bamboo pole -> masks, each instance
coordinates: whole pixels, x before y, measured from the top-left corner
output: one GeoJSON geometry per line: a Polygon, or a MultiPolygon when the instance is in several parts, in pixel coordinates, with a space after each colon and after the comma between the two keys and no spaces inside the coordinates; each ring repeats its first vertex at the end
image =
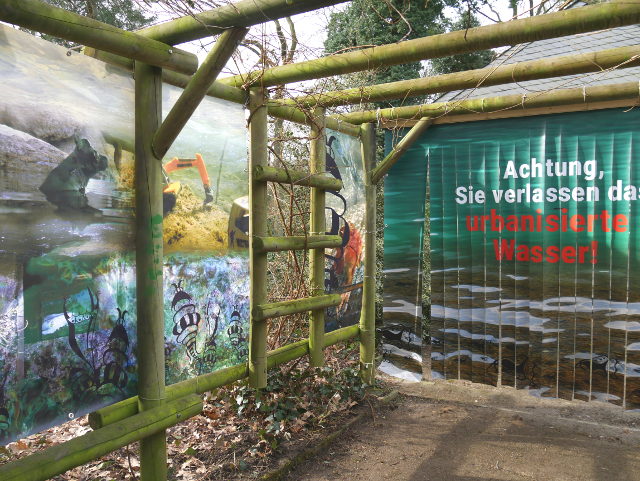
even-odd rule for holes
{"type": "MultiPolygon", "coordinates": [[[[246,104],[248,96],[246,91],[220,83],[219,81],[214,81],[206,93],[207,96],[218,98],[241,104],[246,104]]],[[[81,51],[88,56],[109,64],[117,66],[128,71],[133,71],[133,60],[89,47],[85,47],[81,51]]],[[[192,77],[191,76],[168,70],[163,70],[162,75],[163,81],[174,86],[184,88],[188,85],[192,77]]]]}
{"type": "Polygon", "coordinates": [[[0,5],[0,20],[67,40],[156,66],[188,74],[192,74],[197,69],[198,63],[197,57],[193,54],[132,32],[128,32],[108,24],[55,7],[38,0],[1,0],[0,5]]]}
{"type": "Polygon", "coordinates": [[[231,27],[248,27],[272,20],[342,3],[347,0],[243,0],[207,11],[189,15],[143,29],[138,31],[140,35],[174,45],[211,36],[218,34],[231,27]]]}
{"type": "Polygon", "coordinates": [[[186,124],[211,87],[213,83],[232,55],[246,34],[249,29],[241,27],[227,30],[220,36],[200,67],[191,78],[178,99],[154,135],[152,145],[157,158],[162,159],[186,124]]]}
{"type": "Polygon", "coordinates": [[[627,0],[623,2],[606,3],[578,8],[459,31],[436,35],[334,55],[298,63],[289,64],[226,78],[222,81],[228,85],[237,86],[259,84],[265,87],[324,77],[380,68],[387,66],[459,54],[491,48],[564,36],[640,23],[640,0],[627,0]]]}
{"type": "Polygon", "coordinates": [[[370,182],[374,185],[378,183],[379,181],[388,171],[411,146],[429,127],[433,123],[433,119],[426,117],[419,120],[417,124],[413,126],[393,149],[389,153],[370,173],[370,182]]]}
{"type": "Polygon", "coordinates": [[[434,119],[447,115],[463,115],[473,113],[485,113],[509,110],[521,110],[546,107],[569,105],[588,104],[594,102],[625,100],[634,101],[638,100],[640,91],[638,82],[629,82],[625,83],[600,85],[596,86],[554,90],[543,92],[530,92],[526,94],[519,94],[436,103],[348,113],[338,116],[352,123],[359,124],[384,119],[390,120],[399,119],[413,119],[427,117],[434,119]]]}
{"type": "Polygon", "coordinates": [[[263,89],[255,88],[250,90],[249,105],[249,128],[250,150],[249,168],[250,174],[250,251],[250,302],[251,306],[249,346],[249,373],[250,385],[255,388],[265,388],[267,381],[267,369],[266,360],[267,324],[256,317],[254,312],[256,307],[264,304],[267,299],[267,254],[259,252],[253,248],[253,238],[267,236],[267,186],[265,182],[259,181],[254,178],[255,167],[266,166],[268,162],[268,135],[267,112],[265,94],[263,89]]]}
{"type": "Polygon", "coordinates": [[[172,401],[157,407],[126,418],[98,430],[89,432],[83,435],[10,463],[0,466],[0,478],[4,481],[44,481],[139,440],[147,439],[158,433],[164,433],[165,429],[202,412],[203,402],[199,395],[192,394],[172,401]]]}
{"type": "Polygon", "coordinates": [[[342,246],[342,238],[338,235],[320,235],[318,236],[299,236],[277,237],[260,237],[254,238],[253,248],[261,252],[276,252],[296,250],[305,250],[319,248],[338,248],[342,246]]]}
{"type": "Polygon", "coordinates": [[[341,180],[327,176],[324,172],[316,174],[311,174],[304,172],[267,166],[257,166],[254,170],[254,180],[277,182],[283,184],[291,184],[312,187],[327,190],[339,191],[343,188],[343,184],[341,180]]]}
{"type": "MultiPolygon", "coordinates": [[[[249,376],[248,362],[202,375],[168,386],[166,390],[167,399],[172,401],[190,394],[201,394],[245,378],[249,376]]],[[[90,424],[93,429],[98,429],[138,414],[138,406],[137,397],[132,397],[101,409],[90,414],[89,419],[90,424]]],[[[306,355],[310,352],[308,338],[268,352],[267,357],[267,367],[272,368],[289,361],[306,355]]],[[[324,336],[324,348],[359,335],[359,326],[354,325],[332,331],[324,336]]]]}
{"type": "MultiPolygon", "coordinates": [[[[247,92],[239,88],[224,84],[220,81],[215,81],[209,89],[206,95],[245,105],[248,100],[247,92]]],[[[301,109],[295,107],[274,105],[268,108],[268,113],[273,117],[278,118],[305,125],[310,125],[310,121],[308,115],[301,109]]],[[[86,48],[82,51],[87,55],[110,64],[132,71],[133,67],[133,62],[126,58],[89,48],[86,48]]],[[[353,137],[358,137],[360,132],[359,127],[342,121],[331,118],[326,118],[327,128],[343,133],[353,137]]],[[[184,88],[188,85],[190,77],[186,75],[171,71],[163,70],[163,81],[171,85],[184,88]]]]}
{"type": "MultiPolygon", "coordinates": [[[[252,308],[252,314],[257,321],[263,321],[267,319],[304,312],[313,311],[311,312],[321,311],[324,315],[324,309],[329,307],[336,306],[341,302],[341,294],[331,294],[304,298],[288,300],[279,302],[257,305],[252,308]]],[[[324,261],[324,248],[317,248],[315,249],[310,249],[310,252],[320,251],[323,255],[324,261]]],[[[317,345],[322,350],[322,344],[320,341],[317,345]]],[[[324,281],[321,289],[324,289],[324,281]]],[[[324,336],[324,325],[322,333],[324,336]]],[[[324,263],[323,265],[323,273],[324,275],[324,263]]]]}
{"type": "MultiPolygon", "coordinates": [[[[151,146],[151,141],[161,119],[162,82],[159,68],[136,62],[135,73],[135,146],[136,248],[138,371],[139,410],[143,411],[155,408],[163,404],[165,395],[164,319],[163,300],[163,246],[162,223],[163,216],[162,195],[162,166],[160,160],[154,156],[151,146]]],[[[140,445],[141,481],[160,481],[166,479],[167,473],[165,431],[159,432],[142,440],[140,445]]]]}
{"type": "Polygon", "coordinates": [[[467,71],[361,87],[297,97],[289,99],[277,99],[269,101],[269,106],[307,106],[321,105],[325,107],[400,99],[423,95],[475,88],[480,86],[485,87],[524,81],[603,71],[607,69],[636,67],[640,65],[640,45],[635,45],[568,56],[559,56],[467,71]]]}
{"type": "Polygon", "coordinates": [[[375,164],[376,144],[375,125],[370,123],[362,126],[361,145],[362,159],[365,177],[365,252],[363,290],[363,296],[359,328],[360,334],[360,374],[363,382],[371,386],[375,380],[375,295],[376,247],[376,188],[370,177],[371,169],[375,164]]]}
{"type": "MultiPolygon", "coordinates": [[[[311,174],[326,172],[326,143],[325,120],[325,110],[318,106],[313,112],[311,131],[310,152],[310,170],[311,174]]],[[[310,367],[320,367],[324,364],[323,341],[325,330],[325,306],[311,310],[309,325],[310,367]]],[[[319,298],[324,295],[325,265],[324,248],[318,248],[309,250],[310,291],[313,297],[319,298]]],[[[325,191],[314,187],[310,193],[310,225],[311,235],[324,235],[326,229],[325,222],[325,191]]]]}
{"type": "MultiPolygon", "coordinates": [[[[305,125],[312,125],[312,121],[306,112],[299,108],[288,106],[282,106],[272,105],[268,107],[269,115],[275,117],[305,125]]],[[[330,117],[325,118],[326,128],[344,133],[353,137],[357,137],[360,135],[360,131],[359,127],[344,121],[330,117]]],[[[219,82],[223,82],[222,78],[219,82]]]]}

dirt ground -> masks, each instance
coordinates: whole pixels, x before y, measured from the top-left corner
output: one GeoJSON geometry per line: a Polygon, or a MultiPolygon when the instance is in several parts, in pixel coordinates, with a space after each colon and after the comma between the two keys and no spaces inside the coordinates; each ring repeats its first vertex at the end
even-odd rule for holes
{"type": "Polygon", "coordinates": [[[318,481],[322,480],[473,481],[534,480],[539,481],[640,481],[640,413],[623,411],[618,407],[597,402],[589,403],[536,398],[523,391],[461,382],[426,382],[409,384],[391,381],[402,394],[395,406],[368,417],[342,436],[321,455],[297,467],[284,479],[318,481]]]}

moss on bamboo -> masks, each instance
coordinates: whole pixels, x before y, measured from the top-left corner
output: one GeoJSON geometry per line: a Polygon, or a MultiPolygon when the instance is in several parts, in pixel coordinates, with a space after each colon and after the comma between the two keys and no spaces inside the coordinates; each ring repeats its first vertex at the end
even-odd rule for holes
{"type": "Polygon", "coordinates": [[[270,181],[285,184],[290,184],[306,186],[328,190],[338,191],[343,188],[342,180],[327,176],[324,172],[312,174],[295,170],[278,168],[269,166],[256,166],[254,169],[254,179],[260,181],[270,181]]]}
{"type": "Polygon", "coordinates": [[[379,181],[399,159],[428,128],[433,123],[433,119],[429,118],[422,118],[409,131],[391,151],[374,169],[370,171],[370,183],[376,185],[379,181]]]}
{"type": "MultiPolygon", "coordinates": [[[[313,300],[317,301],[321,299],[329,300],[330,296],[323,295],[325,291],[325,260],[323,247],[309,250],[309,261],[310,291],[313,297],[308,299],[298,300],[308,303],[311,308],[310,316],[309,321],[309,344],[310,348],[309,355],[311,367],[320,367],[324,364],[323,341],[325,326],[325,308],[330,306],[322,304],[314,306],[311,302],[313,300]]],[[[326,171],[326,117],[324,108],[318,107],[313,110],[310,135],[310,152],[309,167],[312,174],[322,173],[326,171]]],[[[326,194],[324,190],[313,188],[310,193],[310,219],[309,224],[312,235],[321,235],[325,233],[326,227],[325,210],[326,194]]],[[[338,301],[336,305],[340,302],[340,296],[337,294],[338,301]]]]}
{"type": "MultiPolygon", "coordinates": [[[[166,387],[166,394],[168,401],[194,393],[201,394],[249,377],[248,363],[244,363],[201,375],[166,387]]],[[[137,397],[132,397],[101,409],[90,414],[89,419],[90,424],[93,429],[98,429],[138,414],[138,404],[137,397]]],[[[267,357],[267,367],[272,368],[281,364],[308,354],[309,350],[308,338],[268,352],[267,357]]],[[[342,341],[350,339],[359,334],[359,326],[354,325],[332,331],[324,335],[324,348],[342,341]]]]}
{"type": "Polygon", "coordinates": [[[125,31],[114,26],[52,6],[39,0],[3,0],[0,4],[0,20],[94,48],[153,65],[188,74],[192,74],[197,69],[198,63],[197,57],[193,54],[132,32],[125,31]]]}
{"type": "Polygon", "coordinates": [[[387,83],[329,92],[280,100],[272,100],[269,104],[270,108],[282,106],[306,106],[321,105],[325,107],[397,99],[405,99],[410,97],[461,90],[481,86],[485,87],[517,82],[593,72],[614,68],[628,68],[640,65],[640,46],[634,45],[575,55],[554,57],[480,69],[387,83]]]}
{"type": "Polygon", "coordinates": [[[139,34],[174,45],[218,34],[231,27],[247,27],[271,20],[293,15],[341,3],[347,0],[243,0],[207,11],[185,16],[140,30],[139,34]]]}
{"type": "Polygon", "coordinates": [[[634,24],[640,22],[640,0],[628,0],[624,2],[606,3],[578,8],[537,16],[437,35],[334,55],[304,62],[289,64],[224,79],[224,83],[235,86],[258,84],[265,86],[271,86],[330,76],[380,68],[386,66],[419,61],[431,58],[443,57],[509,45],[576,34],[634,24]]]}
{"type": "Polygon", "coordinates": [[[267,351],[267,323],[256,317],[254,311],[255,307],[264,304],[267,298],[267,255],[253,249],[253,239],[267,235],[267,184],[254,178],[254,171],[256,167],[266,166],[268,162],[268,138],[267,111],[264,90],[255,88],[250,90],[250,101],[249,105],[250,115],[249,129],[250,147],[249,165],[250,169],[249,190],[250,210],[251,214],[249,227],[250,241],[250,303],[252,307],[250,317],[249,356],[249,374],[251,387],[262,388],[266,387],[267,377],[266,355],[267,351]]]}
{"type": "Polygon", "coordinates": [[[203,404],[201,397],[197,395],[191,395],[171,401],[155,408],[131,416],[95,431],[90,432],[66,442],[49,448],[0,467],[0,478],[4,481],[43,481],[139,440],[148,438],[156,433],[163,433],[165,429],[202,412],[203,404]]]}
{"type": "Polygon", "coordinates": [[[384,119],[390,120],[399,119],[419,119],[425,117],[434,119],[447,115],[463,115],[471,113],[488,113],[511,109],[520,110],[544,107],[563,106],[596,102],[624,100],[634,101],[638,99],[638,81],[625,83],[603,85],[581,88],[560,89],[547,92],[530,92],[526,94],[521,94],[436,103],[348,113],[338,116],[352,123],[359,124],[384,119]]]}
{"type": "Polygon", "coordinates": [[[376,191],[370,175],[372,168],[375,164],[376,141],[374,124],[362,125],[361,146],[361,151],[363,167],[365,174],[365,242],[363,296],[359,330],[360,334],[360,374],[363,381],[368,384],[373,384],[375,377],[375,286],[376,252],[375,234],[376,230],[376,191]]]}
{"type": "MultiPolygon", "coordinates": [[[[324,315],[324,309],[329,307],[336,306],[341,302],[341,294],[327,294],[318,296],[283,301],[272,303],[267,303],[253,306],[251,312],[256,321],[263,321],[267,319],[304,312],[313,311],[321,311],[324,315]]],[[[322,342],[317,343],[322,350],[322,342]]],[[[324,324],[322,332],[324,336],[324,324]]]]}
{"type": "Polygon", "coordinates": [[[342,246],[342,238],[337,235],[317,235],[315,236],[299,236],[277,237],[257,237],[253,239],[253,248],[260,252],[277,252],[297,250],[305,250],[317,248],[338,248],[342,246]]]}
{"type": "Polygon", "coordinates": [[[208,54],[202,65],[189,80],[180,96],[167,115],[155,134],[152,143],[155,154],[159,159],[163,158],[196,109],[211,87],[213,83],[228,61],[247,32],[246,27],[228,29],[220,36],[208,54]]]}

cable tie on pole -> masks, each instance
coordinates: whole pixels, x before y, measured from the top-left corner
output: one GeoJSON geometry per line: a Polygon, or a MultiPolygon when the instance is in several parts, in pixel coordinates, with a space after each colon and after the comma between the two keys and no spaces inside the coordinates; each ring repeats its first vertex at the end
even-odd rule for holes
{"type": "Polygon", "coordinates": [[[587,98],[586,89],[586,85],[583,85],[583,89],[582,87],[583,93],[583,102],[587,103],[586,102],[586,96],[587,98]]]}

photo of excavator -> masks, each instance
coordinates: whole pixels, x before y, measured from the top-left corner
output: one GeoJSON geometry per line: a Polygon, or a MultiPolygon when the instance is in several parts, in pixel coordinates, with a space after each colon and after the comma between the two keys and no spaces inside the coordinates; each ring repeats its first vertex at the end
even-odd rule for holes
{"type": "Polygon", "coordinates": [[[183,185],[179,182],[171,182],[169,175],[170,173],[178,170],[190,168],[197,168],[199,174],[202,182],[205,196],[203,206],[211,203],[214,199],[211,190],[210,180],[204,160],[201,154],[195,153],[195,159],[174,157],[163,166],[163,173],[165,181],[165,185],[163,191],[163,215],[165,216],[174,209],[179,195],[183,185]]]}

